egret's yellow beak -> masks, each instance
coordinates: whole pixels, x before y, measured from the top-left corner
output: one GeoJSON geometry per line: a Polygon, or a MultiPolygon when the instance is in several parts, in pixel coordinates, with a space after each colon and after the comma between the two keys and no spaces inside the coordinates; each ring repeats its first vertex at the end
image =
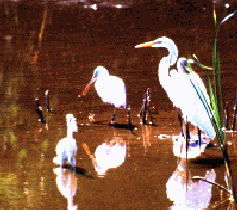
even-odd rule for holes
{"type": "Polygon", "coordinates": [[[148,42],[143,43],[145,44],[136,45],[135,48],[149,47],[151,47],[156,43],[154,41],[150,41],[148,42]]]}

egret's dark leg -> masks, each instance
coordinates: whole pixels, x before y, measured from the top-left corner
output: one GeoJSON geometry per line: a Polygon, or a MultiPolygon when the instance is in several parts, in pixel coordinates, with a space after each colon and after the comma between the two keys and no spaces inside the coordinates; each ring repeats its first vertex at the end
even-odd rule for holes
{"type": "Polygon", "coordinates": [[[113,104],[114,108],[114,113],[111,117],[111,124],[114,124],[115,122],[115,112],[116,108],[113,104]]]}
{"type": "Polygon", "coordinates": [[[189,140],[190,140],[190,136],[189,127],[189,122],[187,120],[187,115],[186,118],[186,141],[189,140]]]}
{"type": "Polygon", "coordinates": [[[183,124],[183,120],[181,115],[181,111],[180,113],[179,108],[177,108],[177,112],[180,125],[180,132],[182,135],[182,137],[184,137],[183,124]]]}
{"type": "Polygon", "coordinates": [[[201,131],[198,126],[198,134],[199,146],[201,146],[201,131]]]}

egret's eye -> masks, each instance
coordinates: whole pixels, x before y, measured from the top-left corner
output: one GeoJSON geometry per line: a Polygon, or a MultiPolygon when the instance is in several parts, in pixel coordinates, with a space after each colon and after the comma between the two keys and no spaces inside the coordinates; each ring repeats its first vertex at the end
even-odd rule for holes
{"type": "Polygon", "coordinates": [[[97,70],[94,75],[94,77],[98,77],[99,73],[97,70]]]}

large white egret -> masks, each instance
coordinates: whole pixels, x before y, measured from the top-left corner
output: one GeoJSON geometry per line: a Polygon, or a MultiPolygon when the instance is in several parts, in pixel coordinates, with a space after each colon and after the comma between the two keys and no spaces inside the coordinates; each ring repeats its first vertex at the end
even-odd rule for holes
{"type": "Polygon", "coordinates": [[[212,112],[210,104],[210,99],[206,89],[202,81],[196,73],[186,68],[187,64],[187,60],[184,58],[178,58],[178,50],[177,47],[172,40],[168,38],[163,37],[153,41],[147,42],[143,44],[135,46],[136,48],[145,47],[165,47],[168,51],[168,56],[161,59],[159,64],[158,73],[159,79],[161,86],[165,89],[168,96],[173,103],[173,105],[181,109],[184,115],[193,125],[197,126],[206,133],[211,138],[215,138],[215,131],[211,121],[212,117],[212,112]],[[178,60],[177,67],[178,71],[174,69],[170,71],[170,67],[176,63],[178,60]]]}
{"type": "MultiPolygon", "coordinates": [[[[85,95],[89,89],[91,85],[95,82],[95,86],[97,93],[105,103],[110,103],[116,107],[118,108],[121,107],[126,108],[127,102],[126,87],[122,79],[115,76],[110,76],[108,70],[106,69],[102,66],[98,66],[95,70],[90,82],[87,84],[83,92],[83,95],[85,95]]],[[[114,113],[112,121],[114,121],[115,115],[115,113],[114,113]]]]}

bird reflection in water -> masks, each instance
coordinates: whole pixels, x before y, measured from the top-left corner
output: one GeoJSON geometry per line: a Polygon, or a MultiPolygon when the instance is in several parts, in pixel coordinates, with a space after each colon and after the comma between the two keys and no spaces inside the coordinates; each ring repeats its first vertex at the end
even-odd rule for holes
{"type": "Polygon", "coordinates": [[[54,158],[53,162],[60,165],[62,168],[62,165],[66,163],[72,165],[70,166],[75,167],[76,165],[76,160],[77,148],[76,139],[73,138],[73,132],[77,132],[78,130],[76,119],[72,114],[68,114],[66,115],[67,125],[67,137],[63,139],[61,139],[56,147],[56,155],[58,155],[54,158]]]}
{"type": "MultiPolygon", "coordinates": [[[[179,157],[179,162],[177,168],[172,175],[168,180],[166,184],[166,188],[167,196],[170,200],[174,202],[172,208],[173,209],[199,209],[208,208],[211,197],[211,192],[212,184],[200,180],[197,182],[192,181],[191,176],[191,172],[186,167],[187,162],[187,158],[194,158],[200,155],[203,150],[204,152],[205,145],[201,147],[197,145],[189,145],[187,152],[185,148],[187,145],[178,145],[178,142],[174,142],[173,149],[174,155],[179,157]]],[[[204,179],[214,182],[216,177],[215,169],[210,169],[212,170],[207,170],[205,174],[204,179]]]]}
{"type": "Polygon", "coordinates": [[[173,150],[174,156],[175,156],[183,158],[195,158],[201,155],[201,154],[204,150],[210,141],[202,139],[201,146],[200,144],[199,146],[197,141],[190,141],[188,146],[187,147],[185,141],[181,138],[173,138],[173,150]]]}
{"type": "Polygon", "coordinates": [[[68,170],[60,168],[56,168],[55,167],[54,172],[56,176],[56,181],[58,188],[60,192],[67,200],[68,205],[68,209],[77,209],[78,206],[77,205],[73,205],[73,197],[76,193],[77,189],[77,182],[78,180],[77,175],[70,170],[68,170]]]}
{"type": "Polygon", "coordinates": [[[98,175],[102,177],[105,176],[107,171],[112,168],[116,168],[122,165],[125,160],[126,156],[127,147],[126,142],[120,137],[116,137],[111,140],[105,140],[105,143],[102,144],[97,147],[95,152],[95,156],[92,155],[89,148],[86,144],[82,144],[87,154],[91,159],[96,171],[98,175]]]}

